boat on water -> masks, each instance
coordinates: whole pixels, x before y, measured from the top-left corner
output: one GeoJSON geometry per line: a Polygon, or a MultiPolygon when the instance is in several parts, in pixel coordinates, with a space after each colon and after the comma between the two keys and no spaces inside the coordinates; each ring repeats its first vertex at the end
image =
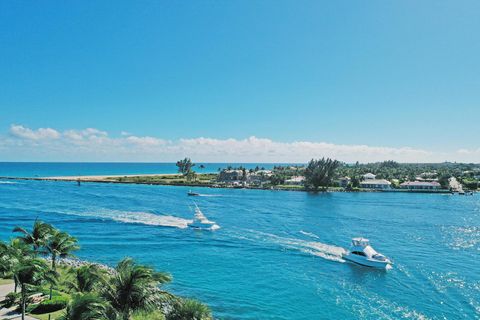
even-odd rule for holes
{"type": "Polygon", "coordinates": [[[347,253],[343,254],[343,258],[346,260],[362,266],[384,269],[393,264],[388,258],[374,250],[370,244],[368,239],[359,237],[352,239],[352,244],[350,249],[347,253]]]}
{"type": "Polygon", "coordinates": [[[187,194],[189,196],[198,196],[201,194],[191,191],[190,189],[187,194]]]}
{"type": "Polygon", "coordinates": [[[206,230],[211,230],[209,231],[215,230],[221,228],[213,221],[208,220],[197,205],[195,205],[195,209],[194,216],[192,222],[188,223],[188,227],[193,228],[191,229],[206,230]]]}

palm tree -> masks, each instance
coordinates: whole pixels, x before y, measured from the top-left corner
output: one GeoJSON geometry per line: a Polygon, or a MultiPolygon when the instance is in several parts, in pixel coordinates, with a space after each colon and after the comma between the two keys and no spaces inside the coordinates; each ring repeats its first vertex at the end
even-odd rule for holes
{"type": "Polygon", "coordinates": [[[74,295],[72,299],[69,303],[64,313],[60,319],[63,320],[102,320],[115,319],[115,317],[109,317],[109,309],[107,304],[100,297],[93,293],[88,293],[84,294],[78,294],[74,295]]]}
{"type": "MultiPolygon", "coordinates": [[[[51,236],[48,239],[46,246],[47,251],[51,256],[51,268],[54,273],[56,273],[56,260],[58,257],[62,258],[67,257],[72,255],[72,251],[78,250],[77,239],[69,235],[68,233],[53,229],[51,236]]],[[[54,282],[52,282],[50,288],[50,292],[49,299],[52,300],[52,293],[54,282]]]]}
{"type": "Polygon", "coordinates": [[[77,292],[82,293],[90,292],[94,291],[97,287],[102,285],[106,283],[107,275],[106,271],[102,269],[98,266],[93,264],[90,264],[79,267],[75,269],[74,268],[70,269],[69,273],[73,279],[66,282],[66,286],[77,292]]]}
{"type": "Polygon", "coordinates": [[[12,239],[9,244],[0,241],[0,276],[5,278],[12,277],[15,283],[14,291],[16,294],[18,285],[16,278],[12,275],[16,265],[20,264],[23,260],[31,256],[31,247],[19,239],[12,239]]]}
{"type": "Polygon", "coordinates": [[[25,320],[25,316],[26,302],[28,297],[28,293],[32,287],[39,285],[44,281],[51,278],[49,274],[48,266],[45,261],[37,258],[26,258],[26,259],[17,264],[14,269],[13,272],[16,282],[20,285],[21,291],[21,295],[20,302],[21,300],[22,320],[25,320]]]}
{"type": "Polygon", "coordinates": [[[46,243],[46,247],[47,251],[51,256],[51,264],[52,270],[56,271],[56,260],[58,257],[62,258],[72,256],[72,251],[78,250],[80,248],[77,244],[77,239],[69,235],[68,233],[56,230],[53,230],[52,235],[48,238],[48,242],[46,243]]]}
{"type": "Polygon", "coordinates": [[[119,262],[115,270],[115,274],[110,280],[107,286],[103,292],[103,296],[120,315],[120,319],[128,320],[133,312],[140,311],[150,311],[161,305],[163,292],[158,289],[158,286],[171,280],[171,278],[168,274],[156,272],[149,267],[136,264],[131,258],[126,258],[119,262]]]}
{"type": "Polygon", "coordinates": [[[23,228],[18,226],[13,229],[13,232],[18,232],[24,235],[17,237],[25,243],[33,246],[34,252],[37,252],[41,246],[45,245],[46,242],[51,233],[54,228],[49,224],[43,222],[37,219],[36,219],[33,226],[32,231],[28,231],[23,228]]]}
{"type": "Polygon", "coordinates": [[[170,312],[166,315],[166,320],[208,320],[212,319],[211,311],[207,306],[193,299],[186,299],[184,300],[179,300],[174,303],[170,312]]]}

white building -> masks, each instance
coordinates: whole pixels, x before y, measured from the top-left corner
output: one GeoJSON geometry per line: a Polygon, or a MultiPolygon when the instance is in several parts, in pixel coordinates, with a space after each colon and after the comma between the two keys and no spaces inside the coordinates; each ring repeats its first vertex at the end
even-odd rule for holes
{"type": "Polygon", "coordinates": [[[302,185],[304,183],[305,177],[303,176],[294,176],[289,179],[285,180],[285,184],[292,185],[302,185]]]}
{"type": "Polygon", "coordinates": [[[340,187],[346,188],[351,181],[351,178],[347,176],[343,177],[342,177],[337,180],[338,183],[340,187]]]}
{"type": "Polygon", "coordinates": [[[410,181],[400,184],[400,188],[404,189],[415,190],[437,190],[441,188],[441,187],[440,183],[433,181],[434,182],[418,181],[410,181]]]}
{"type": "Polygon", "coordinates": [[[384,179],[367,179],[365,180],[360,182],[360,186],[361,188],[372,189],[379,189],[383,190],[387,189],[391,189],[391,182],[388,181],[384,179]]]}
{"type": "Polygon", "coordinates": [[[260,170],[252,173],[248,172],[247,175],[247,183],[250,184],[256,185],[260,185],[270,180],[268,179],[273,175],[272,171],[268,170],[260,170]]]}
{"type": "Polygon", "coordinates": [[[369,180],[376,179],[376,175],[375,175],[371,173],[367,173],[363,175],[363,179],[365,180],[369,180]]]}

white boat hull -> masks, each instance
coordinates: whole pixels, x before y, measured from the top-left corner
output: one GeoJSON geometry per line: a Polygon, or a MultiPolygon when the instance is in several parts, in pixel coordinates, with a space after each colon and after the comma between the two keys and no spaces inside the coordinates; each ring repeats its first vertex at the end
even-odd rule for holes
{"type": "Polygon", "coordinates": [[[348,254],[343,255],[343,258],[348,261],[356,264],[368,267],[376,268],[380,269],[384,269],[391,265],[391,261],[387,260],[383,261],[372,259],[348,253],[348,254]]]}
{"type": "Polygon", "coordinates": [[[215,224],[209,224],[195,223],[191,223],[187,225],[192,229],[207,230],[214,230],[219,229],[219,227],[218,225],[214,223],[215,224]]]}
{"type": "Polygon", "coordinates": [[[209,231],[215,230],[220,228],[216,223],[207,219],[203,214],[200,209],[196,205],[194,218],[191,222],[187,224],[190,228],[200,230],[211,230],[209,231]]]}

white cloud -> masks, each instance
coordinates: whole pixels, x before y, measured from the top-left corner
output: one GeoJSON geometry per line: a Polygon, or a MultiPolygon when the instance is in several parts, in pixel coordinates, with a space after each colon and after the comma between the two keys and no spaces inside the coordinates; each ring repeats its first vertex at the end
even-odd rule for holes
{"type": "Polygon", "coordinates": [[[460,161],[476,163],[480,163],[480,148],[474,149],[467,149],[463,148],[456,151],[456,153],[459,159],[463,159],[458,161],[460,161]]]}
{"type": "Polygon", "coordinates": [[[171,141],[149,136],[135,136],[124,131],[117,137],[110,136],[107,132],[93,128],[88,128],[80,130],[67,130],[62,132],[49,128],[30,129],[21,125],[11,125],[9,136],[0,137],[0,160],[21,161],[173,161],[186,156],[202,162],[295,162],[305,163],[312,158],[329,157],[348,162],[370,162],[388,160],[395,160],[401,162],[430,162],[453,161],[480,162],[480,149],[462,149],[448,153],[443,153],[407,147],[400,148],[362,145],[351,145],[306,141],[282,142],[253,136],[243,139],[187,138],[171,141]]]}
{"type": "Polygon", "coordinates": [[[48,139],[58,139],[60,136],[59,132],[53,129],[49,128],[41,128],[34,130],[25,127],[21,125],[16,125],[12,124],[10,128],[10,134],[15,137],[25,139],[35,140],[48,139]]]}
{"type": "Polygon", "coordinates": [[[276,142],[269,139],[259,138],[253,136],[243,140],[229,139],[224,140],[207,138],[187,139],[180,140],[179,146],[197,155],[206,156],[213,154],[239,158],[243,161],[251,160],[249,161],[280,162],[305,162],[312,158],[329,157],[349,162],[359,161],[363,162],[376,161],[381,161],[389,159],[406,162],[413,161],[432,161],[434,154],[424,150],[409,148],[374,147],[365,145],[339,145],[330,143],[320,142],[297,141],[293,142],[276,142]]]}
{"type": "Polygon", "coordinates": [[[148,136],[142,137],[133,136],[129,136],[124,140],[130,143],[138,146],[147,147],[157,146],[164,145],[167,143],[165,140],[160,139],[148,136]]]}

